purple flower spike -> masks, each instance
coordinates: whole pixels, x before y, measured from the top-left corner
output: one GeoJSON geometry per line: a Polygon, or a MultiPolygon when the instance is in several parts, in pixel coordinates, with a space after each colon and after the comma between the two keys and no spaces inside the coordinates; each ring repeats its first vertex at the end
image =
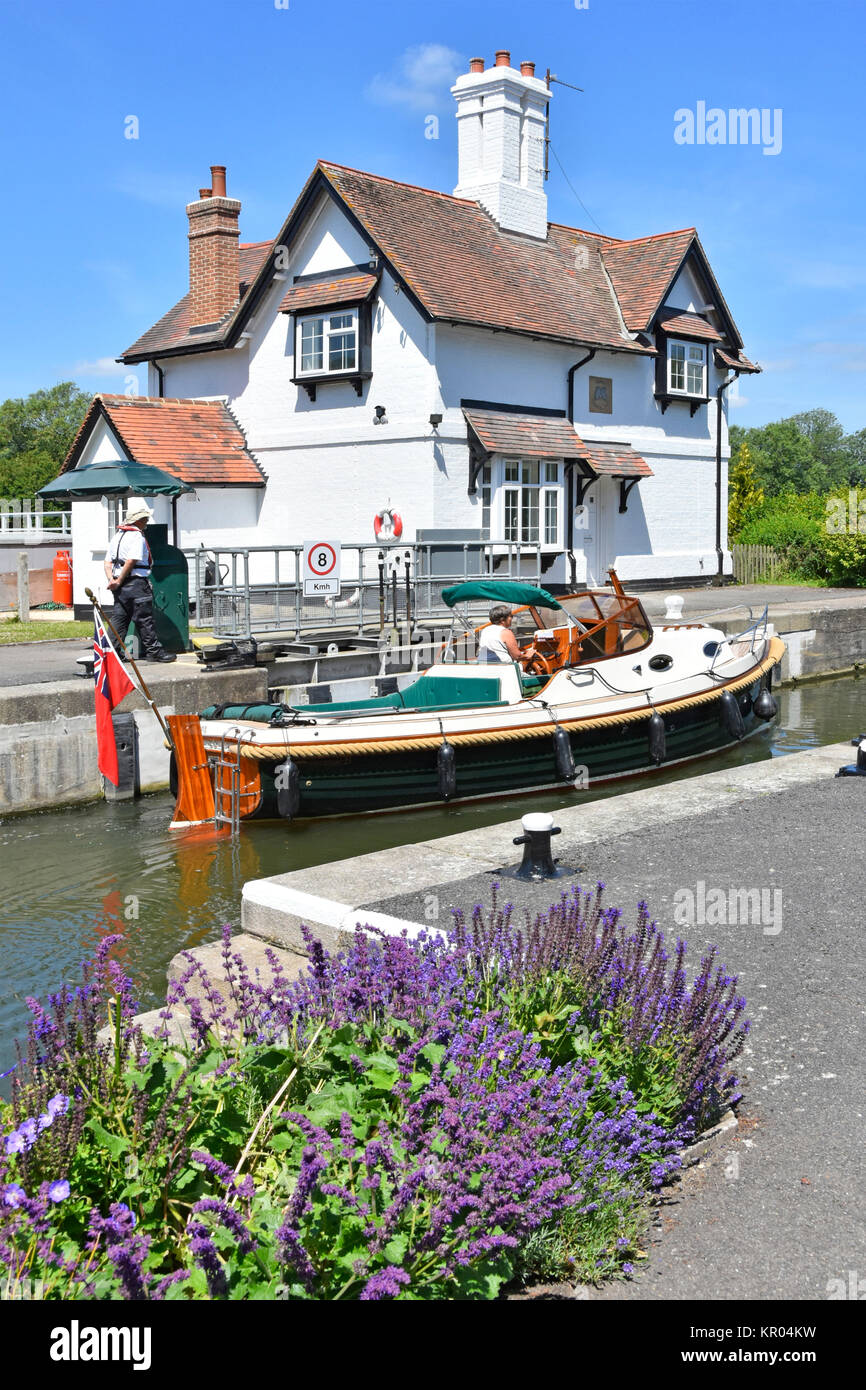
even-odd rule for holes
{"type": "Polygon", "coordinates": [[[360,1301],[369,1301],[399,1298],[402,1286],[410,1285],[410,1277],[402,1268],[395,1266],[389,1266],[373,1275],[366,1284],[360,1295],[360,1301]]]}
{"type": "Polygon", "coordinates": [[[27,1147],[32,1147],[36,1140],[38,1132],[36,1120],[32,1119],[26,1119],[19,1127],[19,1133],[23,1138],[27,1147]]]}

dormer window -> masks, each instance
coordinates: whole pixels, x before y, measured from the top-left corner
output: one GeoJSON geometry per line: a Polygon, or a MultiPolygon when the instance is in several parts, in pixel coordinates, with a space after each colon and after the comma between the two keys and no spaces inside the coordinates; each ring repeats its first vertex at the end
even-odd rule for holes
{"type": "Polygon", "coordinates": [[[655,396],[663,413],[672,402],[680,401],[688,403],[692,417],[708,401],[708,345],[722,341],[719,331],[705,318],[688,310],[665,309],[656,327],[656,341],[655,396]]]}
{"type": "Polygon", "coordinates": [[[357,363],[358,309],[347,309],[337,313],[300,319],[297,324],[297,356],[300,363],[298,376],[309,374],[318,376],[355,370],[357,363]]]}
{"type": "Polygon", "coordinates": [[[342,382],[349,383],[360,398],[371,375],[372,304],[379,288],[381,273],[379,267],[371,263],[367,266],[353,266],[297,277],[280,304],[280,311],[293,317],[294,327],[288,338],[289,352],[294,341],[294,374],[291,382],[303,388],[311,402],[315,402],[319,385],[333,386],[342,382]]]}
{"type": "Polygon", "coordinates": [[[668,340],[668,391],[673,394],[706,399],[706,349],[704,345],[675,340],[668,340]]]}

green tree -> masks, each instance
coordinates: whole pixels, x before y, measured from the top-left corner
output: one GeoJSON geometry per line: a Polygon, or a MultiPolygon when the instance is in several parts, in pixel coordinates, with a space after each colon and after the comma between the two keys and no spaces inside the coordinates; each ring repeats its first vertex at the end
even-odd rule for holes
{"type": "Polygon", "coordinates": [[[815,447],[811,438],[800,430],[793,419],[785,419],[757,428],[745,429],[733,426],[730,435],[732,451],[745,442],[749,447],[758,481],[768,497],[788,492],[804,493],[813,490],[824,490],[823,469],[818,465],[815,447]]]}
{"type": "Polygon", "coordinates": [[[73,382],[69,381],[33,393],[25,398],[10,398],[0,404],[0,497],[33,497],[34,492],[57,474],[88,408],[91,398],[73,382]]]}
{"type": "Polygon", "coordinates": [[[849,486],[858,487],[866,486],[866,427],[853,434],[846,436],[843,442],[843,451],[845,460],[846,472],[845,480],[849,486]]]}
{"type": "Polygon", "coordinates": [[[729,538],[736,539],[742,527],[763,505],[765,498],[764,490],[758,482],[748,444],[744,441],[739,446],[735,460],[729,475],[729,495],[728,522],[729,538]]]}
{"type": "Polygon", "coordinates": [[[844,444],[844,431],[836,416],[831,412],[824,409],[814,409],[789,418],[803,436],[811,442],[814,459],[813,467],[818,470],[818,479],[821,488],[835,487],[847,481],[847,462],[844,444]]]}

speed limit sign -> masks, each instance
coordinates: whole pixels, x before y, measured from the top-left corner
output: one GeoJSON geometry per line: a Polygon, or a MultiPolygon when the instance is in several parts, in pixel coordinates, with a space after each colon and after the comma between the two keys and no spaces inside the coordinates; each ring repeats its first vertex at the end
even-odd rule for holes
{"type": "Polygon", "coordinates": [[[319,539],[313,542],[305,543],[303,550],[303,564],[302,568],[305,596],[340,594],[340,545],[339,541],[319,539]]]}

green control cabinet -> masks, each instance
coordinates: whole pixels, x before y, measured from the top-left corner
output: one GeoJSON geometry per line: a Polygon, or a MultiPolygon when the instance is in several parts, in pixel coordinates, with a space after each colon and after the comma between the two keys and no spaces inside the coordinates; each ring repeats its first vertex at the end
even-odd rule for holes
{"type": "MultiPolygon", "coordinates": [[[[178,653],[190,650],[189,624],[188,563],[182,551],[168,542],[168,526],[151,524],[145,529],[145,536],[151,551],[153,565],[151,578],[154,600],[154,621],[159,640],[168,652],[178,653]]],[[[135,632],[134,623],[130,628],[130,633],[135,632]]],[[[136,646],[140,645],[136,633],[136,646]]]]}

